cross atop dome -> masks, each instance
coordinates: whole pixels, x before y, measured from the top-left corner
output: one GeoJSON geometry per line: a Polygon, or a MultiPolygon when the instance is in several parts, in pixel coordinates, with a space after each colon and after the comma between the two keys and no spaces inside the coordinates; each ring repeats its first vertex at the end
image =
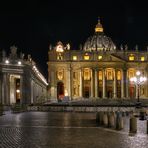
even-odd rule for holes
{"type": "Polygon", "coordinates": [[[103,28],[101,22],[100,21],[100,17],[98,17],[98,22],[95,28],[95,32],[98,33],[99,32],[103,32],[103,28]]]}

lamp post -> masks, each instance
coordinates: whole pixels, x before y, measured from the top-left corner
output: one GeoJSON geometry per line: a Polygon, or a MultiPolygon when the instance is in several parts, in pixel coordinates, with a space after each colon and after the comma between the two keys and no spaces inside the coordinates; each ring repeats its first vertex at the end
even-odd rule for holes
{"type": "Polygon", "coordinates": [[[148,79],[146,77],[142,77],[140,71],[137,71],[136,74],[136,76],[131,78],[130,81],[134,83],[137,87],[137,103],[135,104],[140,105],[141,105],[140,100],[140,86],[148,79]]]}

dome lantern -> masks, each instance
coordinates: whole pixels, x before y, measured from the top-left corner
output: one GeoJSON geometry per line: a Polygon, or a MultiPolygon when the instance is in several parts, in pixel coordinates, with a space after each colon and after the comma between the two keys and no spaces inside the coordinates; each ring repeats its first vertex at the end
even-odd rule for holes
{"type": "Polygon", "coordinates": [[[95,32],[97,33],[98,32],[103,32],[103,28],[101,22],[100,23],[100,18],[98,16],[98,22],[95,28],[95,32]]]}

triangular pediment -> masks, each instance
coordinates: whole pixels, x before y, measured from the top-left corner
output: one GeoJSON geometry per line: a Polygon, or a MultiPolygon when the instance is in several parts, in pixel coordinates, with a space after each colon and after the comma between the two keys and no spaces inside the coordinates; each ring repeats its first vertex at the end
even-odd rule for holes
{"type": "Polygon", "coordinates": [[[126,61],[119,56],[110,54],[111,55],[107,55],[107,57],[106,57],[108,61],[113,62],[124,62],[126,61]]]}

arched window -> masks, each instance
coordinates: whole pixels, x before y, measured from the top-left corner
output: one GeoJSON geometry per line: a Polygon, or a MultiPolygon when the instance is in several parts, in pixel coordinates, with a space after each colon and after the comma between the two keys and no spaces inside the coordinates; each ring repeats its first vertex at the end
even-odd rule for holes
{"type": "Polygon", "coordinates": [[[107,80],[113,80],[113,70],[111,69],[107,69],[107,80]]]}

